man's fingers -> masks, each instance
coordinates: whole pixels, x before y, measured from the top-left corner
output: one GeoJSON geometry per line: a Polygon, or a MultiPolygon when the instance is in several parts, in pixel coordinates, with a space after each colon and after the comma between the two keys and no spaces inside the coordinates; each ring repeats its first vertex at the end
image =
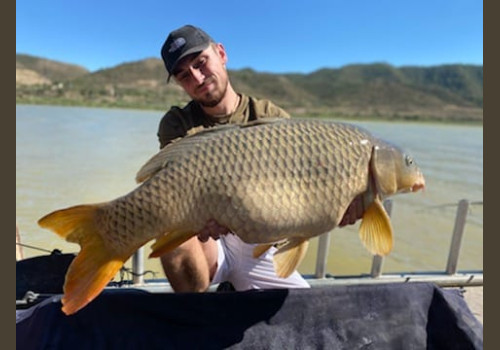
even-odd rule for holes
{"type": "Polygon", "coordinates": [[[220,238],[221,235],[225,235],[229,233],[229,229],[225,227],[218,224],[216,220],[212,219],[209,219],[206,224],[204,228],[200,231],[198,235],[198,239],[202,242],[206,242],[211,237],[216,240],[220,238]]]}
{"type": "Polygon", "coordinates": [[[358,219],[362,218],[364,211],[363,199],[362,196],[357,196],[351,203],[344,214],[344,215],[340,223],[339,222],[339,227],[354,224],[358,219]]]}
{"type": "Polygon", "coordinates": [[[205,226],[198,234],[198,239],[202,242],[207,242],[210,237],[210,233],[205,226]]]}

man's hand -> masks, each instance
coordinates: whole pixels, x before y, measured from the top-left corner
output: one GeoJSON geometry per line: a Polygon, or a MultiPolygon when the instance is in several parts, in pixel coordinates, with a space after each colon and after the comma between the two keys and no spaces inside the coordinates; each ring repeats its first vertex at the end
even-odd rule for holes
{"type": "Polygon", "coordinates": [[[202,242],[206,242],[211,237],[215,240],[219,239],[221,235],[225,235],[231,232],[228,228],[227,228],[218,224],[216,220],[212,219],[210,219],[205,225],[205,227],[200,231],[198,235],[198,239],[202,242]]]}
{"type": "Polygon", "coordinates": [[[364,213],[364,208],[363,199],[362,195],[359,195],[353,200],[347,209],[341,221],[338,226],[341,227],[348,225],[354,224],[358,219],[362,218],[362,217],[364,213]]]}

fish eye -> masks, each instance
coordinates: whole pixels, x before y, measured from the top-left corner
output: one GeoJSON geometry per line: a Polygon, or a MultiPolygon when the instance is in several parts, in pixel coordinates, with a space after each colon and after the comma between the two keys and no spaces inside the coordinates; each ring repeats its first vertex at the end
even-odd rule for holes
{"type": "Polygon", "coordinates": [[[414,162],[413,158],[407,155],[405,158],[406,165],[408,166],[412,166],[414,163],[414,162]]]}

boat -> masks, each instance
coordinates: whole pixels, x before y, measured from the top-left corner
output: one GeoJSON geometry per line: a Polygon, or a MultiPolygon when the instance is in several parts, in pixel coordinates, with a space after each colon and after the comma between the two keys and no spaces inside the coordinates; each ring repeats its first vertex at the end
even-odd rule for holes
{"type": "MultiPolygon", "coordinates": [[[[131,277],[111,282],[97,298],[77,313],[66,317],[61,310],[62,287],[67,268],[75,256],[55,250],[49,254],[16,261],[16,346],[21,349],[280,349],[483,349],[483,325],[474,315],[462,296],[464,288],[483,287],[483,271],[458,271],[457,267],[469,202],[464,199],[458,203],[456,220],[451,241],[447,265],[443,272],[382,273],[383,258],[374,255],[370,273],[353,276],[334,276],[326,272],[326,259],[329,242],[329,233],[320,236],[315,274],[304,276],[311,285],[311,289],[280,289],[235,291],[222,284],[213,286],[205,293],[174,293],[166,279],[144,279],[142,247],[133,257],[131,277]]],[[[391,202],[386,202],[386,207],[390,214],[391,202]]]]}

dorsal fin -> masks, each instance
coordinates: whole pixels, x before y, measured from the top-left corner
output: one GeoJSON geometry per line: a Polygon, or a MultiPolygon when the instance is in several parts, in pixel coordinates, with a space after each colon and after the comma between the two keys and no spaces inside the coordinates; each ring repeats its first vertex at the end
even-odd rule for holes
{"type": "Polygon", "coordinates": [[[206,128],[192,134],[174,140],[169,144],[162,148],[158,153],[153,156],[141,167],[136,176],[136,180],[138,183],[143,182],[155,175],[159,171],[166,166],[170,159],[177,159],[180,157],[187,156],[194,146],[204,142],[208,138],[212,137],[219,133],[238,128],[238,125],[234,125],[224,124],[226,125],[221,125],[211,128],[206,128]]]}

